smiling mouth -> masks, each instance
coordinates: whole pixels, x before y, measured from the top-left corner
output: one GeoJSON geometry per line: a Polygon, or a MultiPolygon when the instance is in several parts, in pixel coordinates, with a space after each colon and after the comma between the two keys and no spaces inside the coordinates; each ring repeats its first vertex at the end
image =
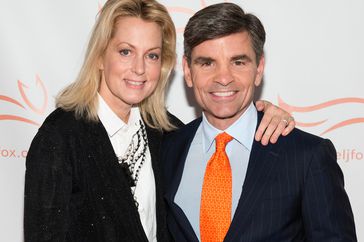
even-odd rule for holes
{"type": "Polygon", "coordinates": [[[219,97],[228,97],[232,96],[237,92],[235,91],[226,91],[222,92],[211,92],[212,95],[219,97]]]}
{"type": "Polygon", "coordinates": [[[143,85],[146,81],[139,81],[129,80],[127,79],[125,80],[127,84],[134,86],[139,86],[143,85]]]}

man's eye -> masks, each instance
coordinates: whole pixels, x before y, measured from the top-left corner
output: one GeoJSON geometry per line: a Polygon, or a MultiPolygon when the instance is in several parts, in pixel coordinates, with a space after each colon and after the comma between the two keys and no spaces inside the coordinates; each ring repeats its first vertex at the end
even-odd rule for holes
{"type": "Polygon", "coordinates": [[[235,62],[234,60],[234,64],[239,66],[240,65],[245,65],[245,62],[240,60],[236,60],[235,62]]]}
{"type": "Polygon", "coordinates": [[[211,66],[212,65],[212,61],[204,61],[206,62],[203,62],[202,61],[201,66],[211,66]]]}
{"type": "Polygon", "coordinates": [[[158,60],[159,59],[159,55],[154,53],[150,53],[149,55],[148,53],[148,58],[152,60],[158,60]]]}
{"type": "Polygon", "coordinates": [[[123,49],[119,51],[120,54],[124,56],[126,56],[130,55],[131,51],[132,50],[127,49],[123,49]]]}

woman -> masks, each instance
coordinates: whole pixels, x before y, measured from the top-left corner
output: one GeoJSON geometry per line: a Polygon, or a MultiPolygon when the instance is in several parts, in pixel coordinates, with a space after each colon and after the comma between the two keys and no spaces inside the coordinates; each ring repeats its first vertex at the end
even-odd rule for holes
{"type": "MultiPolygon", "coordinates": [[[[183,124],[179,120],[165,111],[164,93],[169,75],[174,66],[176,37],[173,23],[165,8],[154,0],[109,0],[102,9],[93,30],[83,65],[76,81],[60,93],[56,101],[57,109],[49,115],[40,128],[31,145],[26,162],[24,225],[25,241],[73,241],[77,242],[108,241],[169,241],[165,218],[166,214],[163,202],[158,164],[158,154],[163,134],[183,124]]],[[[282,124],[270,124],[268,137],[277,125],[279,134],[283,131],[282,124]]],[[[288,114],[281,112],[277,120],[288,114]]],[[[291,124],[284,132],[291,129],[291,124]]],[[[274,106],[270,110],[277,110],[274,106]]]]}

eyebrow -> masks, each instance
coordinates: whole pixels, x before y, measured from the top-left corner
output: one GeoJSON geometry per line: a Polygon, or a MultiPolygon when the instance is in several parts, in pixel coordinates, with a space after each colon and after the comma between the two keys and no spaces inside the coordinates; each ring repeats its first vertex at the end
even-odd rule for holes
{"type": "MultiPolygon", "coordinates": [[[[130,47],[135,49],[135,46],[127,42],[119,42],[115,45],[119,47],[120,45],[124,44],[130,46],[130,47]]],[[[155,46],[157,47],[153,47],[147,50],[148,51],[156,50],[158,49],[162,50],[162,47],[160,46],[155,46]]]]}

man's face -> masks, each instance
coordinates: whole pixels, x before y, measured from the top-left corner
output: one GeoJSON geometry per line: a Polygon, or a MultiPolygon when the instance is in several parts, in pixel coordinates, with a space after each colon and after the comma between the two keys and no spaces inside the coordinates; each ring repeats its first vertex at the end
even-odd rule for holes
{"type": "Polygon", "coordinates": [[[189,66],[185,57],[183,60],[183,66],[186,83],[189,87],[193,87],[194,93],[197,101],[202,108],[209,122],[217,128],[224,130],[237,120],[244,112],[252,101],[255,87],[260,85],[262,79],[264,67],[264,56],[260,59],[258,65],[252,45],[250,35],[246,32],[241,32],[215,39],[205,41],[193,48],[191,55],[191,62],[189,66]]]}

